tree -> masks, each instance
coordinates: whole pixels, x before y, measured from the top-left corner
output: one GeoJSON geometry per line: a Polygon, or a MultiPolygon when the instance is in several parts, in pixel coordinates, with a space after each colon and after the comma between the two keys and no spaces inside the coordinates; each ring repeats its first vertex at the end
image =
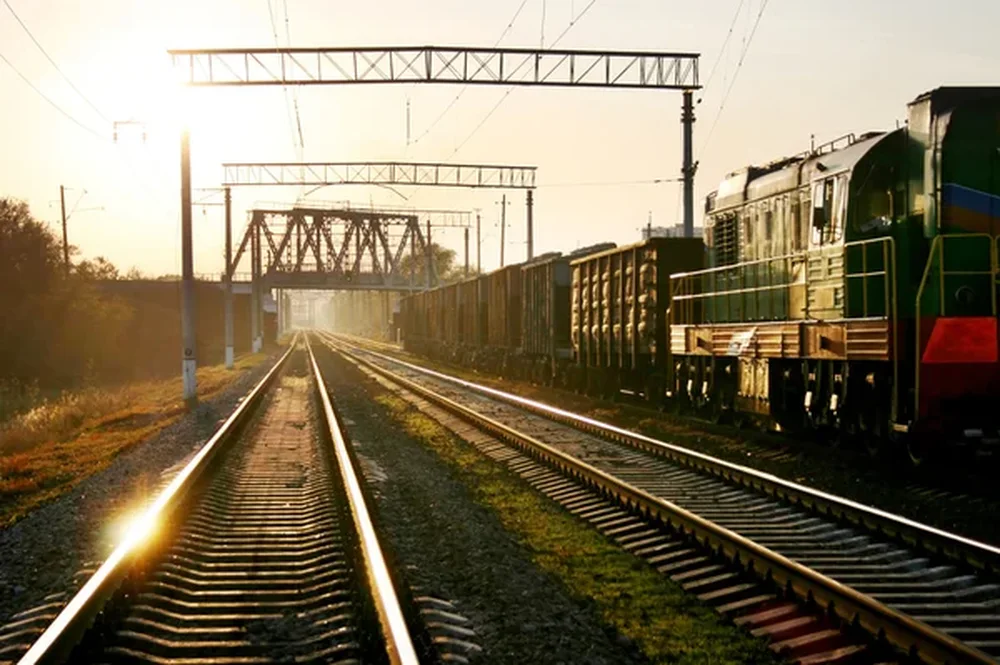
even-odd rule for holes
{"type": "Polygon", "coordinates": [[[112,263],[102,256],[99,256],[94,259],[80,261],[74,268],[74,275],[79,278],[87,281],[106,280],[117,280],[122,278],[118,269],[112,263]]]}
{"type": "MultiPolygon", "coordinates": [[[[442,247],[436,243],[431,242],[434,259],[433,264],[435,275],[440,282],[451,282],[462,278],[464,274],[464,267],[455,267],[456,254],[454,250],[442,247]]],[[[418,252],[416,257],[406,254],[400,262],[400,271],[403,276],[408,277],[412,266],[415,270],[415,280],[420,283],[426,280],[426,252],[418,252]]]]}
{"type": "Polygon", "coordinates": [[[0,307],[6,310],[12,303],[49,289],[52,283],[61,277],[61,245],[43,223],[32,217],[28,207],[24,202],[0,197],[0,285],[0,307]]]}

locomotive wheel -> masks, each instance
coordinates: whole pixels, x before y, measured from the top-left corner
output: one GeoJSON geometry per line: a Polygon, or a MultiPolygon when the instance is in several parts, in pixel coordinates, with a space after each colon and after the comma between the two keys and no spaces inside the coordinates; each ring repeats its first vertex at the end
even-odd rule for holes
{"type": "Polygon", "coordinates": [[[935,447],[931,441],[925,436],[917,436],[911,435],[906,438],[905,445],[907,455],[911,463],[915,467],[920,467],[930,462],[933,458],[935,447]]]}

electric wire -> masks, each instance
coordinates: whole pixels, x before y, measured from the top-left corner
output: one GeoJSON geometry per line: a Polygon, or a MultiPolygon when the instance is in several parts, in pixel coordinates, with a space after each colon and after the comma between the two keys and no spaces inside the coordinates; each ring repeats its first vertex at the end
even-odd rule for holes
{"type": "Polygon", "coordinates": [[[755,35],[769,0],[762,0],[759,10],[749,35],[740,56],[732,78],[713,121],[700,152],[704,152],[705,148],[708,144],[720,119],[731,92],[732,91],[755,35]]]}
{"type": "Polygon", "coordinates": [[[719,53],[710,71],[709,77],[703,87],[705,90],[709,87],[722,60],[729,42],[734,32],[735,27],[746,0],[740,0],[731,22],[725,38],[720,48],[719,53]]]}
{"type": "MultiPolygon", "coordinates": [[[[304,139],[298,101],[298,93],[297,88],[292,88],[292,96],[296,125],[298,133],[300,151],[299,156],[300,161],[303,160],[304,143],[304,139]]],[[[284,20],[285,28],[286,46],[291,48],[290,25],[287,0],[283,0],[283,6],[284,20]]]]}
{"type": "MultiPolygon", "coordinates": [[[[430,133],[440,122],[455,105],[469,88],[468,84],[462,86],[456,95],[435,119],[411,144],[417,144],[430,133]]],[[[528,0],[522,0],[517,9],[498,39],[492,44],[495,49],[503,40],[509,32],[527,4],[528,0]]]]}
{"type": "MultiPolygon", "coordinates": [[[[283,82],[282,87],[284,96],[290,133],[294,151],[298,156],[299,148],[296,139],[296,133],[291,103],[289,97],[288,86],[283,82]]],[[[267,0],[268,13],[272,29],[272,33],[276,49],[280,49],[280,43],[278,35],[277,25],[275,20],[272,0],[267,0]]]]}
{"type": "MultiPolygon", "coordinates": [[[[478,132],[495,113],[517,86],[512,85],[506,90],[504,94],[494,105],[486,115],[476,126],[471,133],[467,135],[444,161],[446,162],[455,157],[458,153],[478,132]]],[[[557,38],[550,44],[550,49],[555,47],[591,8],[596,4],[597,0],[591,0],[576,17],[571,19],[569,24],[557,38]]]]}
{"type": "Polygon", "coordinates": [[[641,185],[652,185],[683,182],[683,178],[654,178],[651,179],[616,181],[577,182],[555,183],[537,184],[535,188],[552,188],[585,187],[618,186],[641,185]]]}
{"type": "Polygon", "coordinates": [[[110,124],[112,122],[72,81],[48,53],[14,9],[8,0],[3,0],[4,4],[28,36],[39,50],[65,81],[101,118],[110,124]]]}
{"type": "Polygon", "coordinates": [[[61,114],[79,127],[101,140],[106,141],[111,140],[106,136],[102,135],[101,133],[86,125],[64,109],[46,95],[37,87],[21,72],[16,68],[10,60],[0,52],[0,59],[10,67],[22,80],[28,86],[45,101],[61,114]]]}

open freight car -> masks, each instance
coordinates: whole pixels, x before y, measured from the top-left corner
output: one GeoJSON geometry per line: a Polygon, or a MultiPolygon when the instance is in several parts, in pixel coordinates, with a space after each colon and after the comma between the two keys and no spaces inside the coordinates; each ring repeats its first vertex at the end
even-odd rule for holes
{"type": "Polygon", "coordinates": [[[566,382],[569,386],[599,395],[612,396],[623,390],[644,394],[649,400],[660,400],[666,392],[669,365],[669,330],[670,274],[701,269],[704,264],[704,244],[699,238],[651,238],[643,242],[594,254],[571,261],[572,274],[570,330],[573,348],[573,364],[567,368],[566,382]]]}

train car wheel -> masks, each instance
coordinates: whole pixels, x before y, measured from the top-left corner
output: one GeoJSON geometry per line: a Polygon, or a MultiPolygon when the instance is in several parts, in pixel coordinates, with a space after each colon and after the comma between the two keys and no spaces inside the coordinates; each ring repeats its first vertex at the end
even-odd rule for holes
{"type": "Polygon", "coordinates": [[[659,374],[650,374],[645,382],[644,389],[644,398],[647,403],[656,406],[660,405],[663,401],[665,393],[664,380],[659,374]]]}
{"type": "Polygon", "coordinates": [[[917,435],[911,435],[906,438],[905,444],[906,452],[911,464],[915,467],[920,467],[926,465],[932,460],[935,447],[928,437],[917,435]]]}

